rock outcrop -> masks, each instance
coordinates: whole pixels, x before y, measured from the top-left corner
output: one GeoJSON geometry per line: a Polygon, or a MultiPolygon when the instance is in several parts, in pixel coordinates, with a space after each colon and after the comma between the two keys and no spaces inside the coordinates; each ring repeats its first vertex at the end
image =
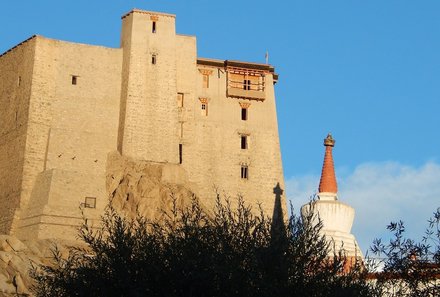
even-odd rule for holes
{"type": "MultiPolygon", "coordinates": [[[[114,208],[131,218],[138,214],[153,219],[158,219],[173,207],[174,201],[178,208],[190,203],[195,185],[189,183],[184,170],[178,165],[135,160],[121,155],[116,152],[109,154],[107,162],[106,187],[109,198],[114,208]]],[[[25,241],[20,241],[16,237],[7,235],[0,235],[0,296],[32,296],[31,288],[33,280],[30,276],[30,269],[34,266],[52,264],[53,251],[56,245],[62,253],[68,253],[68,247],[81,245],[81,241],[69,241],[57,239],[52,239],[25,241]]]]}
{"type": "Polygon", "coordinates": [[[135,216],[137,212],[141,215],[153,219],[160,219],[164,212],[170,210],[173,205],[173,200],[177,203],[176,207],[181,207],[189,203],[194,192],[195,185],[188,182],[186,173],[182,167],[176,164],[162,163],[155,163],[146,161],[136,160],[122,156],[116,152],[109,155],[107,165],[106,185],[112,205],[118,210],[122,211],[130,216],[135,216]]]}
{"type": "Polygon", "coordinates": [[[73,242],[54,240],[21,241],[12,236],[4,235],[0,235],[0,297],[13,296],[32,296],[31,289],[33,280],[30,276],[30,269],[39,265],[49,265],[53,257],[52,251],[56,245],[62,253],[67,253],[66,247],[78,244],[78,242],[73,242]]]}

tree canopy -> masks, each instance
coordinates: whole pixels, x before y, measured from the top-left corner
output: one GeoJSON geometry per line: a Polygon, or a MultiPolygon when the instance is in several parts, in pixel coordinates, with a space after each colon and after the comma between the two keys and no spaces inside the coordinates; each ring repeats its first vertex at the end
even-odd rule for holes
{"type": "Polygon", "coordinates": [[[53,265],[37,267],[33,272],[35,281],[34,291],[37,296],[223,296],[372,296],[374,288],[366,279],[367,272],[359,263],[347,272],[345,256],[341,253],[329,258],[329,246],[320,232],[322,223],[316,224],[312,212],[304,218],[292,214],[285,223],[271,219],[261,212],[257,214],[238,197],[237,205],[232,206],[229,199],[222,199],[218,196],[215,209],[211,212],[204,211],[195,197],[189,206],[179,208],[175,207],[159,221],[152,221],[140,215],[131,219],[119,213],[109,204],[103,216],[101,229],[94,229],[85,223],[80,229],[79,236],[86,244],[87,248],[71,248],[68,258],[64,258],[55,249],[53,265]]]}
{"type": "Polygon", "coordinates": [[[403,297],[440,296],[440,209],[439,207],[428,221],[428,226],[423,237],[420,241],[405,237],[405,226],[402,221],[390,223],[386,228],[392,233],[392,237],[387,243],[379,239],[375,240],[371,249],[374,254],[381,259],[379,263],[384,269],[379,273],[375,273],[376,286],[379,296],[390,297],[403,297]]]}

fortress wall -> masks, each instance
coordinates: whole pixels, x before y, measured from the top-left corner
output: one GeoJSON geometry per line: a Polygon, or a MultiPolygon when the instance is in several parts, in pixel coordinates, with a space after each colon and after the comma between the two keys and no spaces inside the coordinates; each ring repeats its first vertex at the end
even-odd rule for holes
{"type": "Polygon", "coordinates": [[[195,80],[197,72],[197,52],[196,37],[192,36],[180,35],[176,35],[176,72],[177,88],[177,92],[184,93],[184,97],[189,97],[183,100],[187,99],[193,101],[195,96],[196,86],[195,80]]]}
{"type": "MultiPolygon", "coordinates": [[[[1,57],[0,90],[2,107],[0,121],[0,200],[3,206],[0,210],[0,231],[15,234],[20,238],[75,237],[75,225],[82,223],[80,206],[84,206],[86,197],[96,198],[96,208],[82,209],[90,222],[98,218],[107,202],[106,182],[120,182],[123,188],[130,178],[110,176],[106,168],[113,168],[108,153],[118,150],[124,159],[164,166],[166,181],[185,179],[207,208],[213,208],[215,201],[214,187],[233,197],[240,194],[255,207],[260,202],[267,215],[272,215],[275,202],[274,187],[279,183],[284,188],[278,133],[272,69],[263,65],[235,61],[236,67],[264,69],[266,85],[264,93],[256,90],[234,89],[236,96],[250,94],[259,100],[228,97],[226,61],[206,60],[198,65],[196,37],[175,34],[175,15],[134,10],[123,17],[121,48],[115,49],[53,40],[38,36],[1,57]],[[247,121],[241,119],[242,104],[249,105],[247,121]],[[241,135],[247,135],[248,149],[241,149],[241,135]],[[241,165],[248,165],[248,178],[241,178],[241,165]],[[183,94],[183,106],[179,106],[178,93],[183,94]],[[18,81],[17,75],[22,77],[20,87],[14,86],[18,81]],[[15,216],[17,222],[14,226],[11,219],[15,216]],[[208,73],[209,87],[204,77],[208,73]],[[180,166],[180,145],[182,161],[180,166]],[[207,109],[202,110],[202,102],[207,109]]],[[[152,193],[142,192],[138,199],[152,198],[157,192],[156,188],[152,193]]],[[[261,78],[257,75],[251,78],[258,83],[261,78]]],[[[122,191],[120,196],[124,198],[127,193],[122,191]]]]}
{"type": "Polygon", "coordinates": [[[10,234],[12,226],[13,220],[17,218],[15,214],[16,210],[20,207],[20,195],[22,184],[22,178],[26,140],[27,125],[29,114],[29,101],[33,76],[35,44],[35,37],[0,56],[0,156],[0,234],[10,234]]]}
{"type": "MultiPolygon", "coordinates": [[[[224,190],[230,196],[235,197],[239,194],[244,195],[247,202],[256,207],[257,202],[261,204],[267,215],[272,215],[275,201],[273,189],[278,182],[284,188],[277,124],[275,101],[272,74],[266,73],[266,88],[264,101],[250,100],[226,97],[226,76],[225,69],[220,69],[199,65],[200,69],[212,70],[209,80],[209,88],[203,88],[202,74],[198,71],[195,79],[197,86],[196,100],[192,103],[193,117],[184,133],[188,136],[187,149],[188,153],[185,157],[183,165],[189,173],[189,180],[198,184],[201,189],[200,194],[206,200],[208,205],[212,205],[215,200],[214,186],[218,186],[220,190],[224,190]],[[247,122],[241,119],[241,107],[239,102],[250,103],[247,122]],[[203,115],[199,98],[208,98],[208,116],[203,115]],[[249,179],[241,179],[241,164],[248,164],[249,179]],[[241,149],[241,134],[248,134],[248,149],[241,149]]],[[[285,198],[281,205],[286,205],[285,198]]]]}
{"type": "Polygon", "coordinates": [[[52,78],[54,85],[54,99],[52,103],[52,122],[49,141],[46,168],[60,168],[71,171],[82,172],[90,174],[104,174],[106,162],[107,153],[116,150],[121,84],[122,50],[63,42],[51,40],[49,47],[55,47],[57,52],[54,63],[55,71],[52,78]],[[77,77],[76,85],[72,84],[72,75],[77,77]]]}
{"type": "MultiPolygon", "coordinates": [[[[32,85],[30,97],[29,108],[28,128],[26,137],[25,160],[23,171],[23,185],[20,200],[20,212],[17,214],[22,218],[27,206],[34,186],[37,175],[45,170],[45,163],[47,147],[47,141],[51,124],[51,105],[54,98],[54,81],[53,83],[54,71],[53,65],[51,62],[55,54],[54,49],[49,47],[45,47],[46,39],[37,35],[36,39],[35,58],[35,63],[32,78],[32,85]]],[[[21,224],[21,220],[16,227],[18,232],[21,224]]]]}
{"type": "Polygon", "coordinates": [[[21,215],[19,237],[38,236],[32,230],[34,224],[41,223],[48,216],[53,217],[51,223],[57,225],[53,220],[66,221],[66,217],[59,217],[60,214],[67,215],[73,219],[81,216],[79,206],[88,196],[97,198],[97,207],[102,210],[107,201],[105,190],[105,170],[107,154],[116,149],[120,98],[122,50],[59,41],[39,37],[36,52],[36,58],[30,110],[29,129],[27,134],[26,161],[24,169],[24,182],[22,198],[22,204],[25,210],[21,215]],[[36,179],[49,170],[55,170],[51,182],[44,184],[51,189],[36,189],[36,179]],[[69,188],[69,180],[76,182],[69,188]],[[39,195],[48,191],[50,195],[39,195]],[[75,76],[76,82],[72,82],[75,76]]]}
{"type": "Polygon", "coordinates": [[[121,81],[120,106],[119,111],[118,132],[117,143],[117,149],[120,154],[122,154],[124,147],[123,149],[125,134],[126,113],[127,107],[127,102],[129,87],[133,78],[129,75],[131,60],[130,50],[131,46],[131,41],[132,37],[130,32],[132,31],[132,19],[124,19],[122,22],[122,26],[120,39],[120,46],[122,50],[122,58],[121,81]]]}
{"type": "Polygon", "coordinates": [[[19,238],[33,239],[60,238],[74,240],[78,235],[77,231],[79,226],[84,223],[84,219],[87,219],[88,223],[93,225],[98,224],[99,218],[102,214],[107,201],[105,188],[102,184],[102,176],[57,169],[52,169],[39,174],[33,190],[29,204],[22,219],[17,234],[19,238]],[[85,196],[92,196],[97,197],[97,204],[96,208],[89,208],[81,207],[85,196]]]}
{"type": "MultiPolygon", "coordinates": [[[[199,102],[196,96],[196,84],[195,79],[197,76],[197,59],[196,38],[191,36],[186,36],[178,35],[176,41],[178,50],[176,52],[177,55],[176,60],[177,91],[180,95],[176,94],[176,99],[174,103],[178,108],[178,136],[182,151],[182,160],[184,164],[188,165],[189,156],[191,156],[190,145],[193,134],[191,130],[194,117],[194,112],[196,107],[195,102],[199,102]],[[182,102],[178,103],[180,99],[182,102]]],[[[192,190],[197,192],[197,188],[192,190]]],[[[188,166],[182,165],[186,168],[188,166]]]]}

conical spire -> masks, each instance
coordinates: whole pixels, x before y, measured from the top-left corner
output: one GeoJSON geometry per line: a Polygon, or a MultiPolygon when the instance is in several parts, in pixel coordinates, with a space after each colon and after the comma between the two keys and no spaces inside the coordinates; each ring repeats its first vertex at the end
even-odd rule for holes
{"type": "Polygon", "coordinates": [[[337,191],[337,185],[332,154],[332,148],[334,147],[335,141],[332,137],[330,132],[324,140],[324,146],[326,147],[323,166],[322,171],[319,187],[319,193],[332,193],[336,195],[337,191]]]}

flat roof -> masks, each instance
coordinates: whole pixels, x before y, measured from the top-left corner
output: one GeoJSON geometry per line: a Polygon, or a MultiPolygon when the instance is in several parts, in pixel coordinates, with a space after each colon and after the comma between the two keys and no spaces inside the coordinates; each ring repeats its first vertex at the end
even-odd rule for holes
{"type": "Polygon", "coordinates": [[[273,65],[267,64],[258,63],[241,61],[231,60],[224,60],[205,58],[197,58],[197,64],[202,65],[218,67],[235,67],[252,69],[266,71],[273,73],[275,72],[275,69],[273,65]]]}
{"type": "Polygon", "coordinates": [[[172,14],[160,12],[150,11],[138,9],[135,8],[130,11],[124,14],[121,18],[122,19],[133,13],[147,14],[152,15],[164,16],[171,17],[175,18],[177,16],[174,14],[172,14]]]}

